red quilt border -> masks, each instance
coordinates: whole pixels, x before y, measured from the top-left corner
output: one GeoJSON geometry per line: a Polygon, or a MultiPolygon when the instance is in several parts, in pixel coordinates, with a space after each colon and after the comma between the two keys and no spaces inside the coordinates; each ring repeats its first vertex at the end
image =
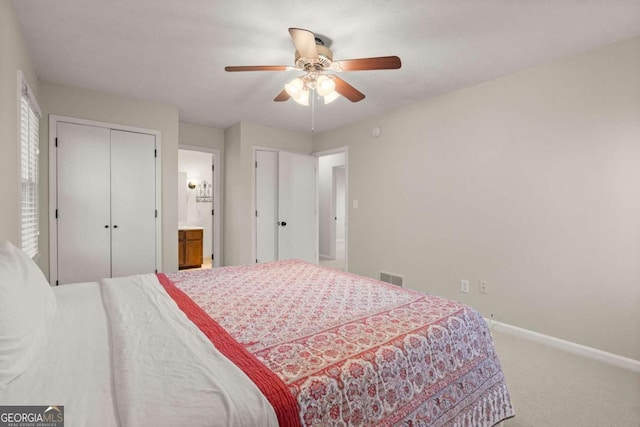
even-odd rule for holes
{"type": "Polygon", "coordinates": [[[156,275],[160,283],[178,306],[187,316],[210,340],[217,349],[243,371],[256,385],[271,404],[276,414],[280,427],[301,427],[298,402],[283,381],[248,351],[186,294],[175,286],[173,282],[163,273],[157,273],[156,275]]]}

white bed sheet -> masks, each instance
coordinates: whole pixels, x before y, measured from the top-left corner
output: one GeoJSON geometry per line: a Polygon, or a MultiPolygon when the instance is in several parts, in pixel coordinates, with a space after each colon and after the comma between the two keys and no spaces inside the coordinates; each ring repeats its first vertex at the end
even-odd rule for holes
{"type": "Polygon", "coordinates": [[[278,421],[273,408],[259,389],[244,372],[222,354],[178,306],[153,274],[147,274],[101,280],[101,287],[103,299],[110,325],[115,398],[121,425],[129,427],[151,426],[158,427],[189,426],[194,427],[212,426],[229,427],[277,427],[278,421]]]}
{"type": "Polygon", "coordinates": [[[66,285],[53,288],[57,301],[57,310],[48,334],[48,339],[41,352],[30,368],[0,392],[0,405],[64,405],[66,427],[101,426],[118,426],[113,390],[111,370],[111,357],[107,319],[101,296],[100,286],[98,282],[66,285]]]}

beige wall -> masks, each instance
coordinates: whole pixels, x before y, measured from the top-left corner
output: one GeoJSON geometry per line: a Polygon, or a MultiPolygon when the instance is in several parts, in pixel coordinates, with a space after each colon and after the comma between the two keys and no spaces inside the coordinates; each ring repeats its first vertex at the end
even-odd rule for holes
{"type": "Polygon", "coordinates": [[[18,247],[20,241],[20,172],[18,130],[18,70],[22,71],[27,81],[37,98],[39,93],[39,84],[31,63],[25,43],[11,4],[8,0],[0,0],[0,199],[2,203],[0,210],[0,242],[8,240],[18,247]]]}
{"type": "Polygon", "coordinates": [[[314,136],[314,152],[349,145],[349,265],[352,272],[377,277],[380,270],[401,274],[409,287],[467,302],[497,320],[631,358],[640,360],[640,37],[603,48],[543,65],[417,104],[348,127],[314,136]],[[460,279],[471,280],[471,294],[459,293],[460,279]],[[478,281],[489,281],[489,294],[479,295],[478,281]],[[372,137],[372,128],[379,125],[383,129],[380,138],[372,137]],[[352,200],[359,200],[359,209],[352,209],[352,200]]]}
{"type": "Polygon", "coordinates": [[[224,150],[224,130],[216,128],[184,122],[179,122],[179,144],[186,145],[196,146],[215,149],[224,150]]]}
{"type": "Polygon", "coordinates": [[[247,252],[246,247],[251,241],[251,207],[246,204],[246,192],[251,184],[250,177],[243,175],[242,136],[241,138],[242,126],[241,122],[225,130],[225,148],[224,155],[225,173],[224,196],[223,204],[224,216],[223,233],[225,237],[223,248],[223,258],[225,265],[237,265],[250,263],[251,251],[247,252]]]}
{"type": "Polygon", "coordinates": [[[307,153],[311,153],[312,141],[311,135],[283,130],[242,122],[225,130],[225,180],[224,203],[224,265],[238,265],[254,263],[253,254],[253,240],[254,182],[254,147],[273,148],[286,151],[307,153]]]}
{"type": "Polygon", "coordinates": [[[49,190],[48,173],[49,143],[48,120],[49,114],[59,115],[156,130],[161,131],[161,158],[162,202],[161,206],[162,232],[162,271],[168,272],[177,271],[178,249],[176,242],[177,230],[177,155],[179,128],[177,107],[169,105],[155,103],[88,90],[45,82],[41,82],[39,100],[44,119],[41,126],[41,197],[41,250],[46,256],[41,257],[40,264],[44,271],[48,272],[49,259],[48,248],[48,194],[49,190]]]}

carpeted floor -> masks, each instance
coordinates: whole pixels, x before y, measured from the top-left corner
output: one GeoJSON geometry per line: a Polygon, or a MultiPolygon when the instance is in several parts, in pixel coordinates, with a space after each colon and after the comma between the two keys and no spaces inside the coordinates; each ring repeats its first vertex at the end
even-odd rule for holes
{"type": "Polygon", "coordinates": [[[515,410],[517,416],[501,424],[505,427],[615,427],[640,427],[640,374],[522,339],[508,334],[493,331],[495,346],[501,361],[515,410]]]}
{"type": "Polygon", "coordinates": [[[341,240],[336,242],[336,259],[323,259],[321,258],[319,263],[320,265],[330,267],[344,271],[346,270],[345,253],[345,241],[341,240]]]}

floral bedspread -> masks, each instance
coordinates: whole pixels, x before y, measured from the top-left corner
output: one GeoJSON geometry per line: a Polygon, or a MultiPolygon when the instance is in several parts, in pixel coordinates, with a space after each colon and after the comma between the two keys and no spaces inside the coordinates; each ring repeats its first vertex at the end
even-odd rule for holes
{"type": "Polygon", "coordinates": [[[383,283],[364,277],[293,260],[263,264],[174,273],[166,275],[237,340],[284,381],[298,401],[302,425],[364,426],[378,425],[421,426],[491,426],[514,414],[500,365],[486,323],[476,311],[460,303],[383,283]]]}

